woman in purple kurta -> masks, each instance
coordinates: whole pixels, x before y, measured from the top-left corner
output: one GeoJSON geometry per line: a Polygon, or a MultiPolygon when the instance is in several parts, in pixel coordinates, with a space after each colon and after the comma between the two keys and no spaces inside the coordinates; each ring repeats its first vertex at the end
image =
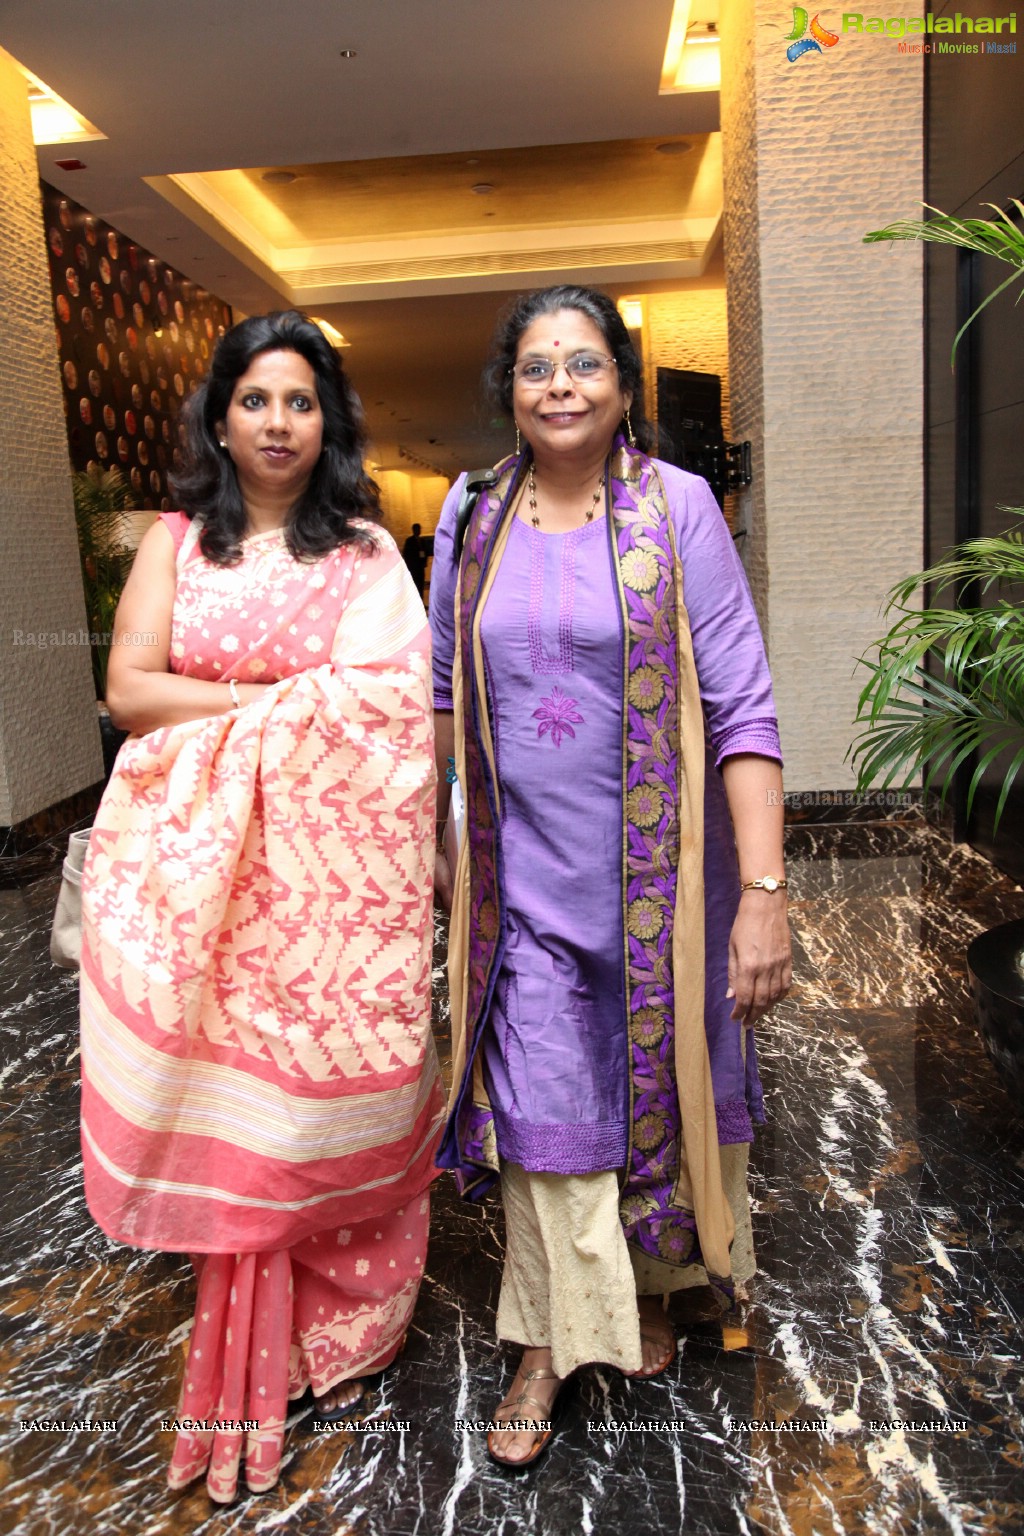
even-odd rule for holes
{"type": "MultiPolygon", "coordinates": [[[[579,1364],[600,1359],[651,1376],[670,1364],[675,1344],[664,1318],[634,1298],[707,1278],[729,1289],[726,1195],[748,1234],[744,1163],[718,1155],[718,1146],[745,1150],[763,1110],[752,1044],[744,1051],[743,1031],[789,983],[783,892],[756,890],[763,908],[736,925],[740,894],[735,841],[719,765],[763,763],[753,797],[748,769],[737,833],[761,790],[768,809],[780,759],[770,681],[753,606],[730,535],[705,482],[612,441],[637,392],[639,365],[611,302],[587,290],[556,289],[521,300],[507,327],[500,378],[527,443],[472,517],[460,570],[455,548],[463,481],[452,488],[436,534],[431,594],[435,701],[441,743],[456,710],[470,821],[462,884],[467,939],[452,976],[459,1076],[441,1160],[478,1191],[501,1172],[510,1240],[498,1333],[525,1345],[521,1392],[502,1406],[505,1418],[546,1418],[538,1382],[556,1383],[579,1364]],[[700,986],[699,1057],[679,996],[700,986]],[[676,909],[694,903],[703,868],[705,931],[676,909]],[[686,1092],[675,1091],[681,1059],[685,1066],[686,1092]]],[[[781,816],[759,816],[755,803],[745,878],[781,877],[781,816]]],[[[547,1443],[544,1430],[489,1438],[495,1459],[521,1466],[547,1443]]],[[[740,1280],[753,1266],[733,1263],[740,1280]]]]}

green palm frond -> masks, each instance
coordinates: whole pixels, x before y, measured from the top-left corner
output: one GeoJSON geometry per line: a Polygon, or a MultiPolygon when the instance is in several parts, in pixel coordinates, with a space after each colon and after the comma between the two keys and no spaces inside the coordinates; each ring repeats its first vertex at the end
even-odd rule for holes
{"type": "MultiPolygon", "coordinates": [[[[890,592],[885,616],[898,615],[887,633],[874,644],[878,656],[860,658],[870,675],[859,696],[856,720],[865,726],[848,753],[858,770],[858,789],[865,790],[880,779],[884,789],[900,778],[905,786],[920,772],[926,789],[937,788],[945,799],[958,769],[974,756],[976,761],[968,791],[968,815],[983,775],[1000,754],[1009,753],[996,812],[996,827],[1024,758],[1024,608],[1003,596],[989,607],[912,608],[911,598],[923,587],[949,588],[969,582],[981,596],[1007,583],[1024,581],[1024,529],[1015,526],[997,537],[968,541],[936,565],[901,582],[890,592]],[[937,664],[938,675],[924,670],[928,658],[937,664]]],[[[1013,515],[1024,518],[1024,509],[1006,508],[1013,515]]]]}
{"type": "Polygon", "coordinates": [[[992,203],[982,204],[993,209],[996,217],[992,219],[958,218],[924,204],[934,217],[927,220],[902,220],[863,236],[865,243],[900,240],[916,240],[949,245],[995,257],[1011,265],[1015,270],[979,305],[957,333],[952,347],[951,362],[955,359],[956,348],[965,331],[987,305],[1005,289],[1016,283],[1022,284],[1017,303],[1024,294],[1024,205],[1017,199],[1011,199],[1023,221],[1019,226],[1005,210],[992,203]]]}

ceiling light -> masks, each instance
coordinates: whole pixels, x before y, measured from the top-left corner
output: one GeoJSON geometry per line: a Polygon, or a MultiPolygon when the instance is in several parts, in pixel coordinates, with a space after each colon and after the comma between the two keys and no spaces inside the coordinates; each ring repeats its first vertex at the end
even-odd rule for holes
{"type": "Polygon", "coordinates": [[[297,174],[286,170],[272,170],[262,173],[261,180],[265,183],[275,185],[289,185],[298,179],[297,174]]]}
{"type": "Polygon", "coordinates": [[[339,349],[348,347],[352,344],[327,321],[319,317],[310,316],[311,321],[318,326],[333,348],[339,349]]]}
{"type": "Polygon", "coordinates": [[[350,49],[342,49],[339,55],[343,60],[350,60],[356,58],[357,54],[356,50],[350,49]]]}
{"type": "Polygon", "coordinates": [[[720,54],[717,21],[714,17],[717,7],[711,7],[712,15],[708,16],[708,0],[674,0],[659,89],[659,94],[672,94],[693,91],[716,91],[720,89],[720,54]],[[695,10],[704,14],[694,17],[691,13],[695,10]]]}
{"type": "Polygon", "coordinates": [[[495,190],[494,184],[486,182],[479,182],[471,186],[470,190],[477,195],[488,195],[495,190]]]}
{"type": "Polygon", "coordinates": [[[616,306],[625,326],[630,330],[642,329],[643,323],[643,300],[639,298],[623,298],[618,301],[616,306]]]}
{"type": "Polygon", "coordinates": [[[692,152],[693,145],[690,141],[682,140],[674,140],[661,143],[656,146],[656,152],[669,156],[676,156],[692,152]]]}
{"type": "Polygon", "coordinates": [[[34,145],[83,142],[103,139],[107,137],[65,101],[28,70],[22,68],[22,72],[28,82],[28,95],[34,145]]]}

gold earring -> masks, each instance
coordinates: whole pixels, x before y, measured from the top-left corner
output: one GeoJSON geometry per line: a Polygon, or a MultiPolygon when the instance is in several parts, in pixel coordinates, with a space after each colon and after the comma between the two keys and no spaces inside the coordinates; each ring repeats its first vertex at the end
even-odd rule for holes
{"type": "Polygon", "coordinates": [[[517,458],[521,453],[521,438],[519,425],[516,422],[516,452],[517,458]]]}
{"type": "Polygon", "coordinates": [[[636,447],[636,440],[632,426],[630,416],[630,410],[628,406],[625,413],[625,417],[627,428],[628,439],[631,447],[636,447]]]}

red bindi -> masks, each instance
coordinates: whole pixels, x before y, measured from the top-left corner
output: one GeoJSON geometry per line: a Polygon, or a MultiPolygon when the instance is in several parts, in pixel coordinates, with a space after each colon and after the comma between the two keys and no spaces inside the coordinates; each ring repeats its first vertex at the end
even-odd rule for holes
{"type": "Polygon", "coordinates": [[[561,344],[560,343],[557,339],[553,343],[554,346],[557,347],[561,344]]]}

